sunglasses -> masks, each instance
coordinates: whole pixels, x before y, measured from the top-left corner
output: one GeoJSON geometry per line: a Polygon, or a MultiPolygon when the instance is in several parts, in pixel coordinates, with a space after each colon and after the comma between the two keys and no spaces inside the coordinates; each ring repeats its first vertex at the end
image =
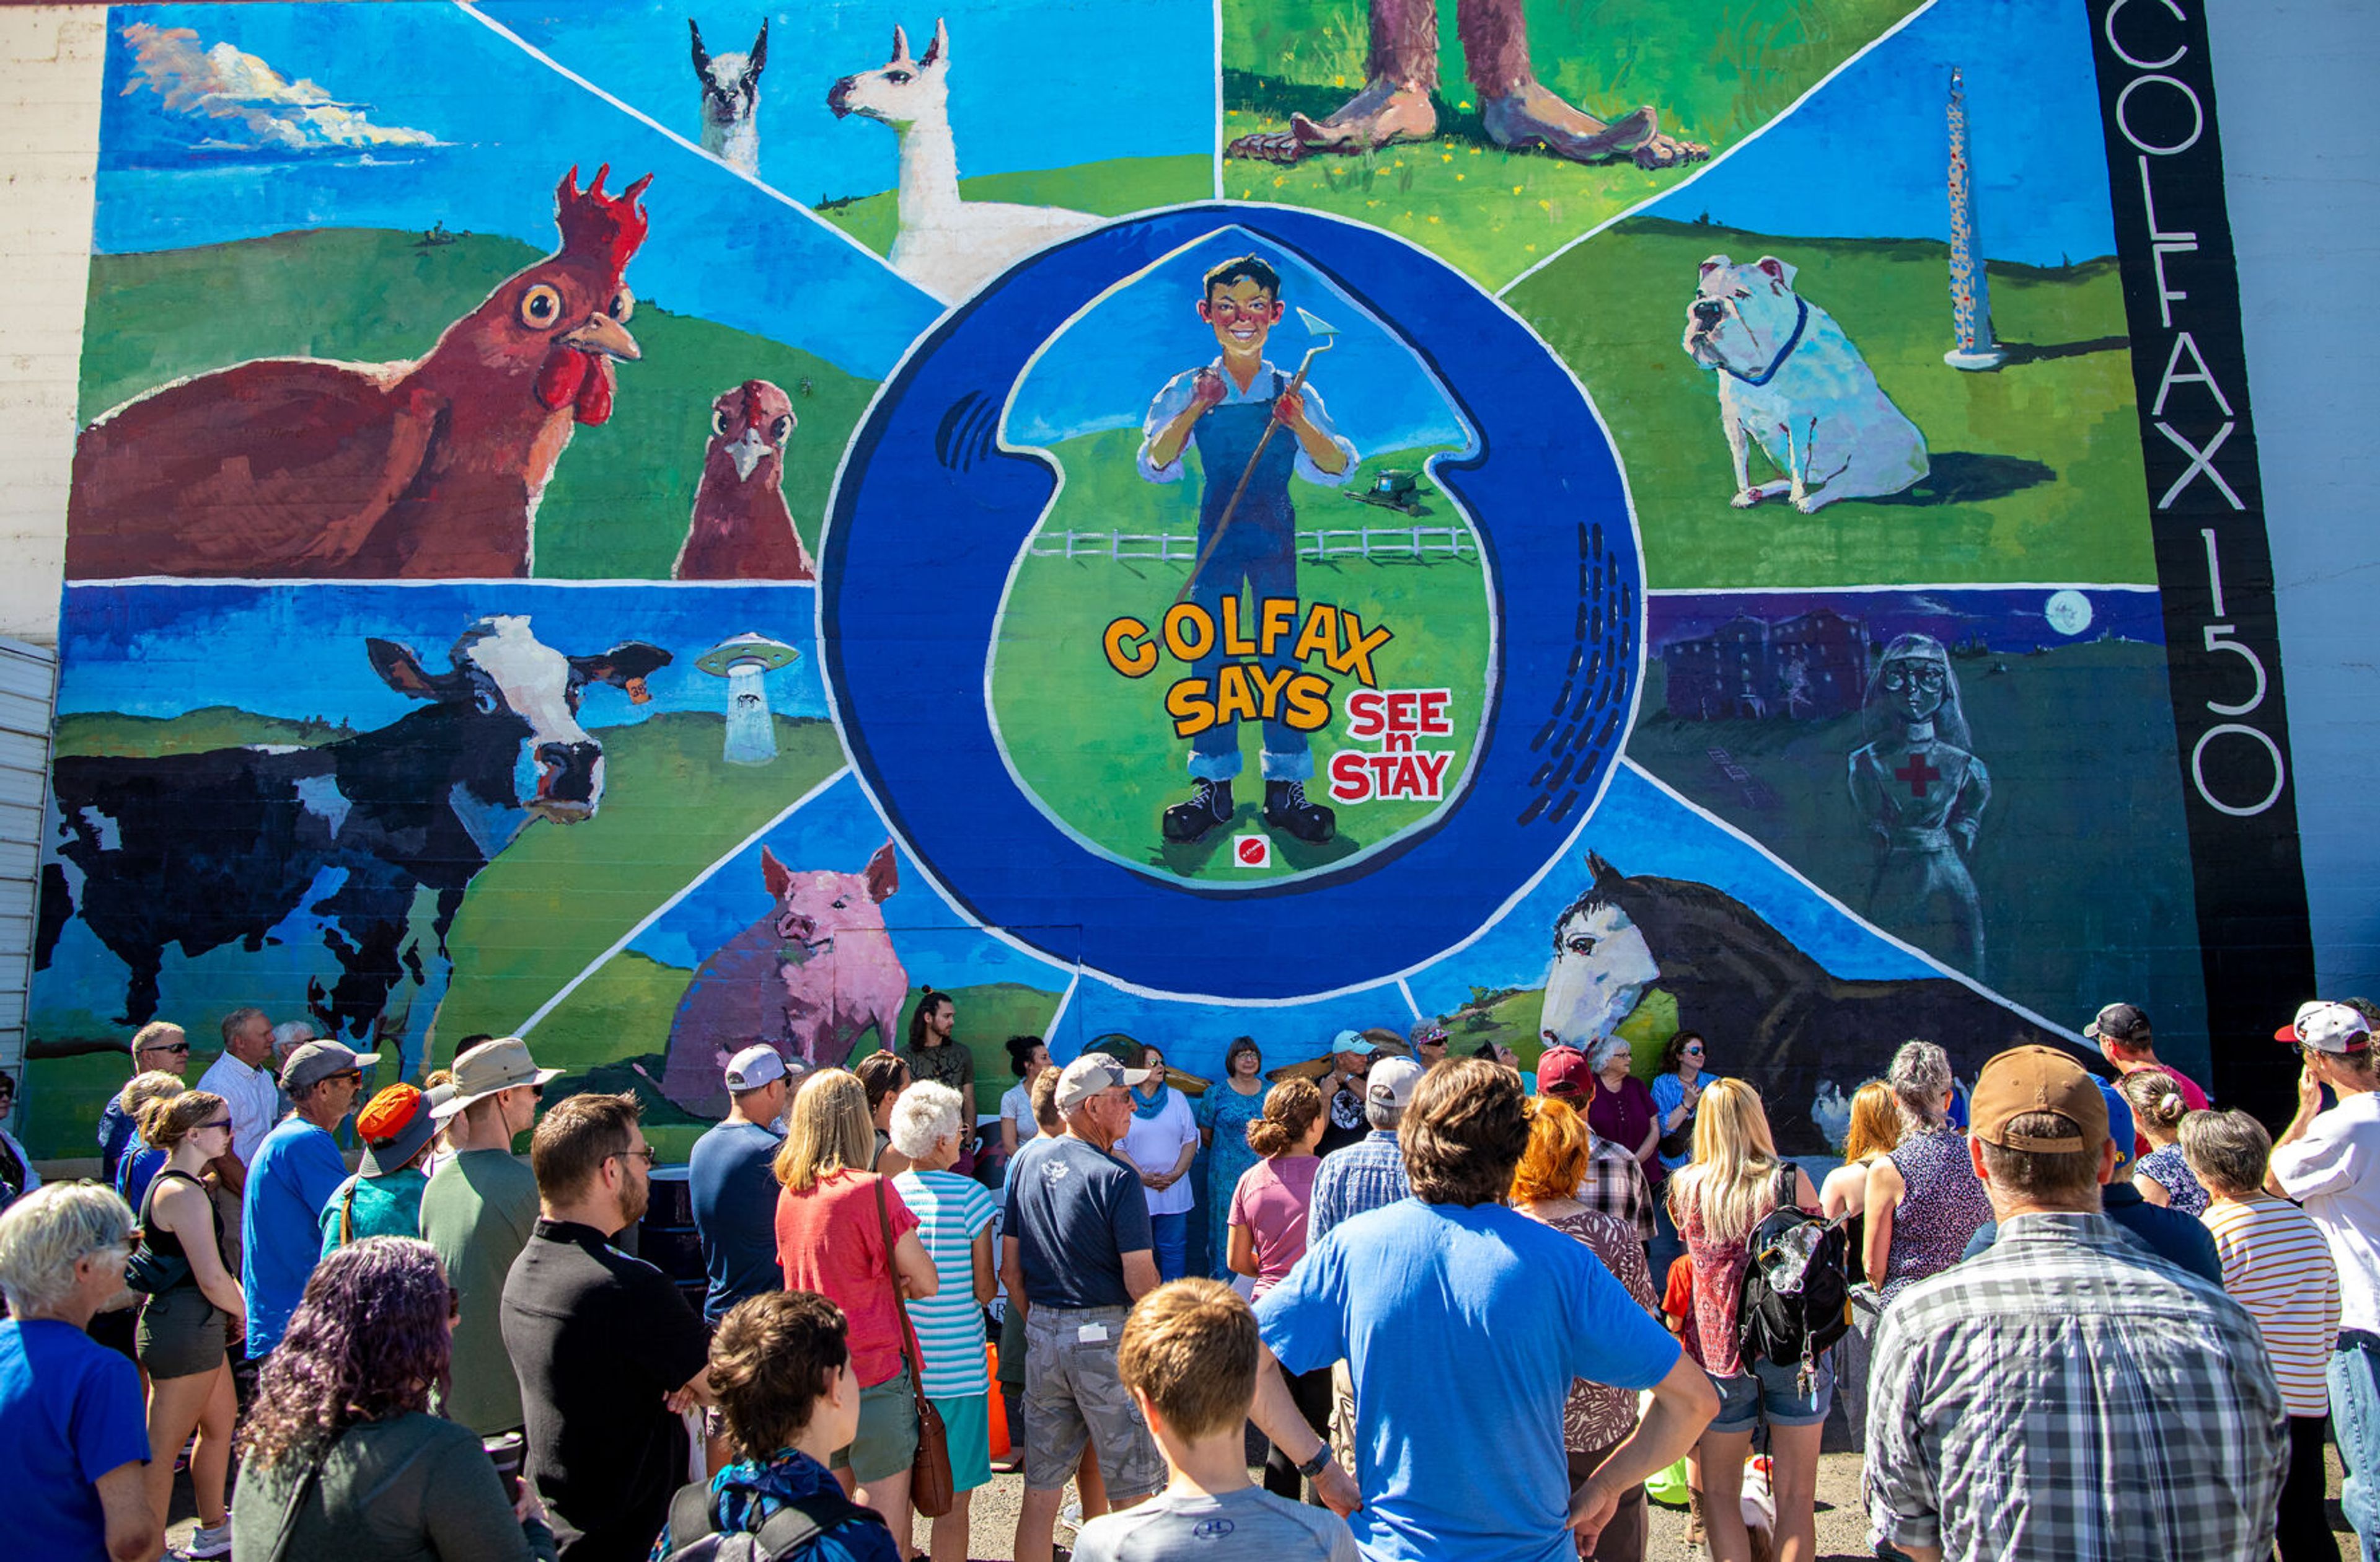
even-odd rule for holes
{"type": "Polygon", "coordinates": [[[234,1129],[234,1119],[226,1118],[209,1122],[200,1125],[200,1129],[220,1130],[228,1132],[234,1129]]]}
{"type": "Polygon", "coordinates": [[[174,1053],[187,1055],[191,1049],[189,1043],[186,1041],[177,1043],[156,1044],[146,1046],[140,1049],[144,1053],[174,1053]]]}

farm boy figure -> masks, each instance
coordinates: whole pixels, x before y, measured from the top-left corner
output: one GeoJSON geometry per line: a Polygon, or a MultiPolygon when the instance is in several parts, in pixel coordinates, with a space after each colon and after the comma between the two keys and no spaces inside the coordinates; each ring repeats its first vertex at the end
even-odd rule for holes
{"type": "MultiPolygon", "coordinates": [[[[1247,584],[1259,609],[1266,597],[1296,598],[1295,519],[1288,485],[1293,471],[1317,484],[1337,487],[1353,473],[1358,458],[1353,444],[1337,434],[1311,382],[1292,392],[1289,376],[1263,357],[1265,339],[1284,313],[1279,273],[1262,258],[1246,254],[1207,271],[1197,313],[1212,329],[1221,353],[1212,363],[1175,375],[1155,397],[1145,421],[1138,469],[1150,482],[1179,482],[1185,449],[1196,445],[1202,476],[1196,556],[1202,559],[1186,599],[1218,619],[1220,603],[1247,584]],[[1294,439],[1264,439],[1267,427],[1277,421],[1294,439]]],[[[1336,829],[1332,810],[1307,800],[1304,785],[1315,773],[1307,736],[1277,718],[1263,723],[1264,823],[1305,842],[1328,842],[1336,829]]],[[[1235,718],[1226,717],[1195,735],[1188,767],[1196,788],[1190,799],[1164,810],[1161,833],[1169,842],[1196,842],[1230,821],[1234,812],[1231,782],[1243,767],[1235,718]]],[[[1224,659],[1220,633],[1212,649],[1194,665],[1194,675],[1213,681],[1224,659]]]]}

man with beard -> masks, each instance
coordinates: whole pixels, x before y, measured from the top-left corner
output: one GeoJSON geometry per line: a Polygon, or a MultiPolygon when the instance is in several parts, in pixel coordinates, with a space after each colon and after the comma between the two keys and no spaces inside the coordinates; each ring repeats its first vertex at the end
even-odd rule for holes
{"type": "Polygon", "coordinates": [[[652,1265],[612,1248],[611,1238],[640,1218],[648,1204],[652,1152],[641,1132],[636,1096],[588,1093],[570,1097],[551,1109],[537,1128],[530,1151],[541,1211],[533,1235],[511,1268],[503,1297],[502,1328],[520,1382],[528,1443],[525,1470],[548,1507],[563,1557],[575,1562],[643,1562],[687,1466],[689,1448],[680,1410],[709,1402],[707,1331],[669,1278],[652,1265]]]}

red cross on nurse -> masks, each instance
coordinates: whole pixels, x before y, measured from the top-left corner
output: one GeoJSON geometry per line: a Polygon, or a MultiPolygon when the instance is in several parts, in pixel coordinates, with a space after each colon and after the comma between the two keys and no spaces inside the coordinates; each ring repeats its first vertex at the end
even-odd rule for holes
{"type": "Polygon", "coordinates": [[[1907,764],[1891,772],[1894,777],[1908,783],[1912,798],[1925,799],[1929,783],[1943,778],[1943,773],[1928,764],[1924,753],[1912,753],[1907,764]]]}

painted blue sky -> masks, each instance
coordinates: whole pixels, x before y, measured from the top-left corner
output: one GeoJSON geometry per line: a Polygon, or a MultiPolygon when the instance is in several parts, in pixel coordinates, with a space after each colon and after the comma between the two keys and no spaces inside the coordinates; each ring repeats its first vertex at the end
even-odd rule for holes
{"type": "MultiPolygon", "coordinates": [[[[962,177],[1054,167],[1114,158],[1211,154],[1215,138],[1214,15],[1208,5],[1172,0],[1003,0],[996,13],[951,14],[950,112],[962,177]],[[1118,43],[1130,39],[1129,69],[1119,69],[1118,43]]],[[[499,0],[480,8],[560,61],[688,138],[700,139],[686,21],[696,20],[712,55],[747,50],[765,14],[770,21],[769,62],[760,80],[759,116],[763,177],[799,200],[863,195],[894,188],[897,158],[891,130],[856,117],[836,121],[825,103],[836,79],[885,65],[894,22],[905,25],[914,55],[928,48],[939,8],[828,0],[798,6],[736,6],[714,0],[555,5],[552,0],[499,0]]]]}
{"type": "Polygon", "coordinates": [[[2045,614],[2053,587],[2015,590],[1848,592],[1761,592],[1658,594],[1648,597],[1647,643],[1657,654],[1663,646],[1707,635],[1727,620],[1745,614],[1775,622],[1822,607],[1865,622],[1876,648],[1904,632],[1926,633],[1951,643],[1980,636],[1993,651],[2015,653],[2110,635],[2120,640],[2163,644],[2162,601],[2155,592],[2070,588],[2090,604],[2090,620],[2069,633],[2052,625],[2045,614]]]}
{"type": "MultiPolygon", "coordinates": [[[[1017,389],[1003,433],[1011,442],[1038,444],[1109,428],[1141,426],[1151,399],[1173,375],[1217,357],[1214,331],[1196,314],[1204,272],[1221,261],[1254,251],[1281,271],[1285,301],[1306,309],[1339,329],[1332,347],[1316,359],[1311,375],[1337,428],[1364,452],[1436,444],[1464,446],[1472,442],[1451,406],[1390,323],[1382,323],[1291,252],[1236,227],[1228,227],[1169,258],[1098,301],[1050,342],[1017,389]]],[[[1313,339],[1292,311],[1268,338],[1268,359],[1285,374],[1293,372],[1313,339]]]]}
{"type": "MultiPolygon", "coordinates": [[[[899,888],[881,905],[886,924],[913,986],[926,982],[944,989],[1007,981],[1053,993],[1063,990],[1068,973],[979,934],[939,896],[905,852],[899,853],[899,888]]],[[[631,944],[632,949],[668,965],[689,970],[770,909],[758,844],[719,865],[631,944]]],[[[762,843],[791,870],[859,873],[890,835],[856,781],[847,774],[763,837],[762,843]]]]}
{"type": "Polygon", "coordinates": [[[200,706],[224,706],[294,720],[345,717],[361,729],[397,721],[419,702],[391,690],[370,666],[363,641],[374,636],[407,644],[431,672],[444,671],[455,639],[484,614],[524,614],[540,641],[570,655],[595,653],[625,640],[643,640],[673,653],[674,660],[647,680],[651,701],[639,706],[607,686],[587,690],[580,719],[589,728],[635,724],[667,710],[724,714],[725,680],[696,669],[695,659],[728,635],[758,629],[798,649],[801,660],[766,677],[772,710],[783,715],[823,717],[826,712],[814,653],[812,591],[807,587],[564,587],[509,582],[462,582],[398,587],[327,585],[304,590],[238,585],[70,587],[66,592],[61,634],[60,714],[108,712],[165,718],[200,706]]]}
{"type": "Polygon", "coordinates": [[[2088,10],[2064,0],[1938,0],[1821,89],[1809,103],[1644,214],[1689,223],[1706,213],[1714,223],[1769,236],[1948,238],[1946,93],[1952,66],[1964,69],[1979,232],[1988,258],[2047,266],[2114,253],[2114,240],[2088,10]]]}
{"type": "Polygon", "coordinates": [[[646,299],[811,350],[852,372],[879,379],[941,308],[835,229],[619,110],[453,5],[159,6],[112,10],[93,245],[101,253],[163,250],[322,226],[451,229],[507,235],[546,251],[555,247],[553,189],[566,169],[613,165],[612,190],[650,170],[656,177],[645,199],[652,231],[627,270],[628,282],[646,299]]]}

